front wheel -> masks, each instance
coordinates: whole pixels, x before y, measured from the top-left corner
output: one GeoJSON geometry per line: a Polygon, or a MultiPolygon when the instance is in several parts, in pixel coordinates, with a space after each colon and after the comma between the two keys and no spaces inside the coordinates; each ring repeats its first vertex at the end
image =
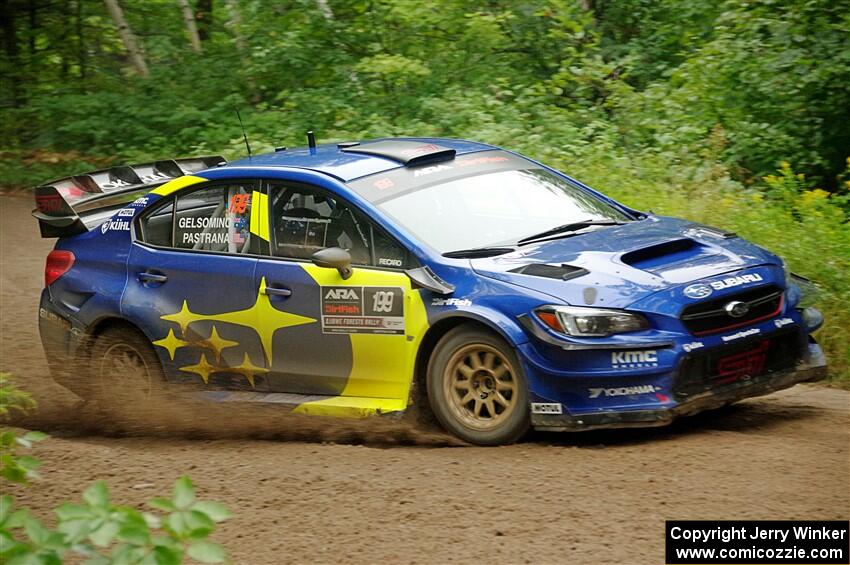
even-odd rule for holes
{"type": "Polygon", "coordinates": [[[470,326],[460,326],[447,333],[437,345],[428,367],[427,388],[430,405],[436,417],[444,428],[464,440],[477,445],[500,445],[514,442],[523,436],[529,428],[528,393],[526,381],[520,364],[512,348],[503,340],[490,332],[470,326]]]}

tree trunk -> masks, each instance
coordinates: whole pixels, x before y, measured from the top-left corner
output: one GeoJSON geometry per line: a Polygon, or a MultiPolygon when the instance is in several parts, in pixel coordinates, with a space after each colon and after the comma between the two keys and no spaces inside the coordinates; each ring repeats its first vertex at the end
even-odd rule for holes
{"type": "Polygon", "coordinates": [[[30,60],[34,57],[36,46],[37,13],[37,6],[35,0],[29,0],[28,3],[29,36],[28,38],[29,52],[30,60]]]}
{"type": "Polygon", "coordinates": [[[214,17],[213,9],[214,5],[214,0],[199,0],[196,2],[195,19],[197,24],[199,37],[202,42],[208,40],[211,34],[214,17]]]}
{"type": "Polygon", "coordinates": [[[7,75],[10,92],[12,106],[16,108],[23,105],[23,97],[21,89],[21,82],[20,73],[21,67],[15,13],[11,0],[0,0],[0,25],[2,25],[2,39],[7,60],[10,67],[7,75]]]}
{"type": "Polygon", "coordinates": [[[233,32],[236,47],[239,52],[245,52],[245,41],[241,26],[241,14],[236,0],[227,0],[226,4],[229,12],[229,19],[228,23],[233,32]]]}
{"type": "MultiPolygon", "coordinates": [[[[228,26],[232,29],[235,45],[237,50],[240,54],[244,54],[247,48],[242,30],[242,26],[241,13],[238,5],[237,0],[225,0],[229,14],[228,26]]],[[[247,88],[249,92],[251,102],[255,104],[259,102],[262,97],[254,79],[250,75],[248,70],[245,79],[247,88]]]]}
{"type": "Polygon", "coordinates": [[[330,6],[326,0],[315,0],[316,4],[318,8],[322,13],[325,18],[330,21],[334,21],[334,14],[330,6]]]}
{"type": "Polygon", "coordinates": [[[178,0],[189,36],[192,50],[197,53],[201,53],[202,51],[201,43],[193,11],[188,2],[188,0],[178,0]]]}
{"type": "Polygon", "coordinates": [[[83,7],[82,0],[76,0],[75,5],[75,10],[76,42],[77,59],[79,70],[79,74],[80,78],[85,78],[87,73],[86,66],[86,49],[84,31],[84,26],[83,7]]]}
{"type": "Polygon", "coordinates": [[[124,17],[123,11],[118,0],[103,0],[113,20],[130,58],[131,63],[139,74],[144,77],[149,77],[149,72],[143,54],[129,25],[124,17]]]}

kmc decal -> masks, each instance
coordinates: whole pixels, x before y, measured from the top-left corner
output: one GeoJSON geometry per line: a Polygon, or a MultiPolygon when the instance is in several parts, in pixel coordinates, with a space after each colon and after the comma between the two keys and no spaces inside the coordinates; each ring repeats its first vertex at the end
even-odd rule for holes
{"type": "Polygon", "coordinates": [[[612,368],[630,368],[657,367],[657,363],[658,359],[656,350],[645,350],[641,351],[615,351],[611,352],[611,364],[612,368]]]}

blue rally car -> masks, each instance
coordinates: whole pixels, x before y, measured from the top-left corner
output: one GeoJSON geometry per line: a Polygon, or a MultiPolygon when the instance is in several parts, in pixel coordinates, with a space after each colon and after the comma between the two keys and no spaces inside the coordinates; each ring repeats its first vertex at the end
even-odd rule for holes
{"type": "Polygon", "coordinates": [[[724,230],[633,210],[557,171],[515,153],[481,143],[447,139],[387,139],[316,146],[255,156],[228,164],[220,157],[171,160],[112,168],[57,180],[36,188],[37,217],[43,236],[60,238],[47,259],[39,329],[55,379],[86,399],[112,399],[128,393],[167,395],[183,390],[215,400],[272,403],[306,414],[357,416],[402,412],[414,405],[428,406],[445,429],[471,443],[489,445],[515,441],[529,429],[568,430],[668,424],[674,418],[825,377],[826,360],[811,334],[822,324],[822,315],[807,303],[810,283],[787,272],[781,258],[724,230]]]}

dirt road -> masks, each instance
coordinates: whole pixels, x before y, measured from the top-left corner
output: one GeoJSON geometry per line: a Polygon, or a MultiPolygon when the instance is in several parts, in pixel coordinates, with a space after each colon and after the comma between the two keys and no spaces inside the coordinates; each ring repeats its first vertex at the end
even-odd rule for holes
{"type": "Polygon", "coordinates": [[[501,563],[663,563],[664,519],[847,519],[850,513],[850,392],[806,385],[684,421],[665,429],[561,435],[536,435],[523,444],[499,448],[452,447],[450,441],[436,433],[383,423],[349,433],[338,427],[255,414],[217,420],[222,439],[210,439],[211,429],[193,429],[192,414],[175,424],[175,414],[148,422],[151,434],[116,435],[111,427],[73,410],[75,397],[49,382],[37,335],[36,312],[44,258],[53,242],[37,238],[36,223],[29,217],[30,201],[0,195],[0,370],[13,371],[22,386],[34,391],[43,411],[29,424],[49,429],[53,437],[32,450],[43,462],[43,479],[27,489],[11,489],[18,500],[49,520],[51,506],[78,497],[87,484],[101,477],[109,483],[116,501],[135,505],[166,492],[180,474],[191,474],[202,497],[226,502],[236,513],[215,535],[237,563],[330,562],[501,563]]]}

